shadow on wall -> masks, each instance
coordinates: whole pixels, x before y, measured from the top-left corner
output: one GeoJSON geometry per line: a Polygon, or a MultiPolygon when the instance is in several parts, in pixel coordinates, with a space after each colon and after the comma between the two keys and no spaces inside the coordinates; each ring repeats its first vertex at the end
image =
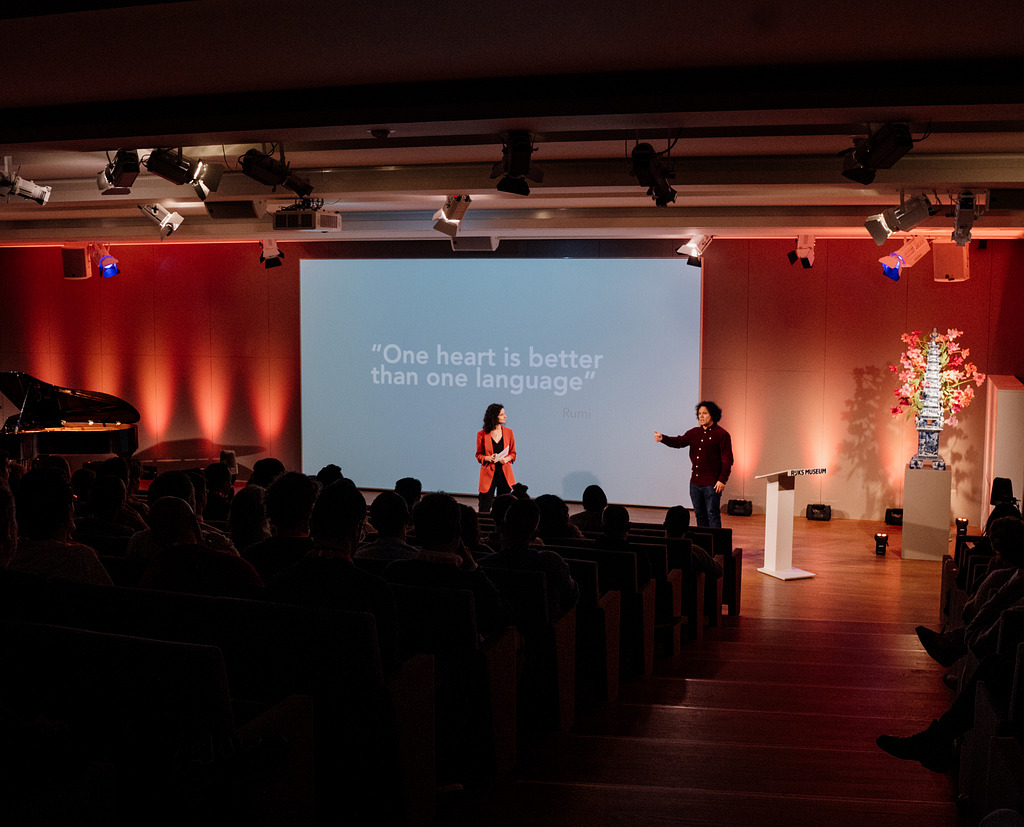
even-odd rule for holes
{"type": "MultiPolygon", "coordinates": [[[[593,473],[585,471],[577,471],[569,474],[564,477],[562,483],[563,490],[561,496],[565,501],[577,501],[581,500],[583,491],[590,485],[602,485],[593,473]]],[[[536,492],[536,494],[531,492],[531,496],[539,496],[544,493],[551,493],[549,492],[536,492]]]]}
{"type": "Polygon", "coordinates": [[[882,454],[880,450],[879,413],[891,407],[891,372],[873,366],[853,369],[854,389],[853,399],[846,400],[841,420],[847,423],[847,436],[838,447],[837,456],[844,458],[846,462],[837,462],[836,473],[851,481],[856,477],[861,479],[865,496],[865,508],[867,515],[884,514],[885,508],[891,506],[894,494],[891,490],[882,454]]]}
{"type": "MultiPolygon", "coordinates": [[[[948,448],[943,452],[940,442],[940,453],[946,460],[948,466],[952,471],[952,488],[958,495],[953,499],[961,502],[988,501],[989,493],[980,491],[980,480],[975,472],[983,466],[982,452],[977,446],[977,441],[972,442],[962,425],[952,426],[944,425],[943,438],[948,448]],[[966,451],[961,447],[966,445],[966,451]]],[[[973,404],[977,405],[979,400],[977,398],[973,404]]],[[[954,508],[958,504],[954,500],[954,508]]],[[[982,410],[984,405],[978,405],[982,410]]]]}

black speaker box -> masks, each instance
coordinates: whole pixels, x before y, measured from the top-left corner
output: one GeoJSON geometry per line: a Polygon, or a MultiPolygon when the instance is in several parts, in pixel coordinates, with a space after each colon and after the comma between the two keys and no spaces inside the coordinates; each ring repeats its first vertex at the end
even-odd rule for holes
{"type": "Polygon", "coordinates": [[[727,502],[727,514],[734,516],[751,516],[752,512],[752,502],[747,500],[732,499],[727,502]]]}
{"type": "Polygon", "coordinates": [[[885,514],[885,524],[893,526],[901,526],[903,522],[903,508],[887,508],[885,514]]]}
{"type": "Polygon", "coordinates": [[[808,504],[806,511],[806,519],[813,521],[831,521],[831,506],[823,504],[808,504]]]}

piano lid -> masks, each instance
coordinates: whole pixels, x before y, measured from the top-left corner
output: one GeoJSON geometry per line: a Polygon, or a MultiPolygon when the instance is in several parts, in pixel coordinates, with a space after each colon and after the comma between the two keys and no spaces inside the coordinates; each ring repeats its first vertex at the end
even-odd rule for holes
{"type": "Polygon", "coordinates": [[[18,407],[20,413],[8,418],[3,430],[9,432],[48,428],[59,428],[70,424],[80,425],[90,423],[100,426],[118,423],[137,423],[141,418],[139,412],[129,403],[115,396],[95,391],[65,388],[50,384],[18,371],[0,372],[0,391],[18,407]]]}

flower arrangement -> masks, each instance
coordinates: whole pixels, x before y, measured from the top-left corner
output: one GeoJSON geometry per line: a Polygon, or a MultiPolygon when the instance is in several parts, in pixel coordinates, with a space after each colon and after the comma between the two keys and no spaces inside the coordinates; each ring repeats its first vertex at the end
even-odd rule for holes
{"type": "MultiPolygon", "coordinates": [[[[958,413],[969,405],[974,396],[973,383],[980,387],[985,381],[985,374],[978,371],[975,365],[967,360],[970,353],[969,349],[960,347],[956,339],[963,334],[959,330],[949,329],[946,334],[935,334],[935,340],[939,349],[940,391],[940,401],[942,412],[947,415],[943,423],[956,426],[958,413]]],[[[920,415],[923,405],[922,391],[930,387],[926,378],[926,371],[931,334],[924,334],[920,331],[914,331],[909,334],[903,334],[900,339],[909,346],[901,356],[899,366],[889,365],[890,370],[898,375],[901,385],[893,392],[899,402],[890,409],[893,416],[898,416],[906,410],[907,417],[920,415]]]]}

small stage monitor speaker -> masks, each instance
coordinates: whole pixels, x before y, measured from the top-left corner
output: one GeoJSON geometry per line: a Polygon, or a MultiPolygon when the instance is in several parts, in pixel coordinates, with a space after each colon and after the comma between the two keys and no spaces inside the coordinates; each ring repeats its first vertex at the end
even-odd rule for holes
{"type": "Polygon", "coordinates": [[[820,504],[808,504],[806,511],[806,519],[812,521],[830,521],[832,514],[830,505],[820,504]]]}

